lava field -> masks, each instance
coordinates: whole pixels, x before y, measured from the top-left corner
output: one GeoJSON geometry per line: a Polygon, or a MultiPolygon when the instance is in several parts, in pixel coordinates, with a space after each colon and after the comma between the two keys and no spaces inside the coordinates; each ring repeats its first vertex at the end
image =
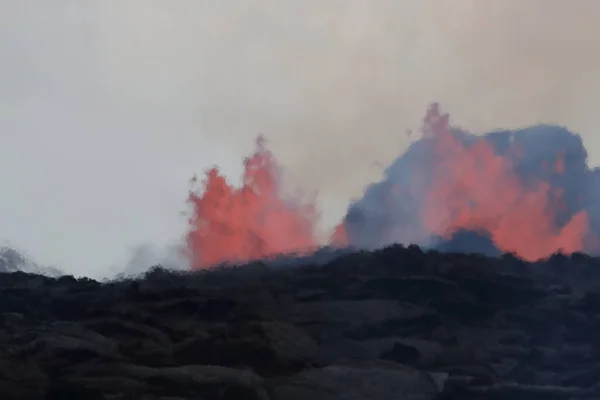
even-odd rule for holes
{"type": "Polygon", "coordinates": [[[339,256],[322,265],[280,266],[262,263],[184,273],[155,268],[139,279],[100,282],[67,276],[52,278],[20,272],[0,274],[1,307],[0,352],[0,391],[3,399],[170,400],[255,400],[528,399],[600,399],[600,260],[583,254],[555,255],[544,261],[530,263],[509,255],[494,257],[470,254],[426,252],[417,247],[392,246],[376,251],[355,252],[339,256]]]}

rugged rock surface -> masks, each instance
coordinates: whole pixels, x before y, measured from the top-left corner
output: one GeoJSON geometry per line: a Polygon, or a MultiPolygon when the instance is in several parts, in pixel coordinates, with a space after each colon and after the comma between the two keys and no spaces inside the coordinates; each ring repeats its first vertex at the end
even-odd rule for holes
{"type": "Polygon", "coordinates": [[[260,263],[193,274],[175,273],[155,269],[142,279],[103,283],[63,276],[57,279],[23,273],[0,274],[0,391],[3,399],[135,399],[320,400],[541,399],[600,399],[600,261],[584,255],[556,256],[544,263],[528,264],[510,256],[487,258],[477,255],[426,253],[415,247],[392,247],[380,251],[345,254],[323,265],[277,268],[260,263]]]}

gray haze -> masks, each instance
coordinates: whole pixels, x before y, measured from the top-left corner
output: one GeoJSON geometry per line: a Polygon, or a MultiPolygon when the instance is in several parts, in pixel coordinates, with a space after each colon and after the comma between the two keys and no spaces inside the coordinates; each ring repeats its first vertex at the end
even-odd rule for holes
{"type": "Polygon", "coordinates": [[[408,145],[407,129],[417,129],[430,101],[440,101],[456,123],[477,132],[500,127],[512,128],[540,122],[563,124],[582,134],[594,164],[600,159],[596,133],[600,100],[599,2],[595,0],[307,0],[202,0],[0,0],[0,180],[3,189],[0,201],[0,238],[32,254],[40,262],[59,265],[69,272],[99,277],[109,268],[124,264],[140,243],[160,248],[175,244],[185,232],[185,220],[181,217],[190,176],[217,162],[232,179],[239,175],[241,157],[252,149],[254,136],[263,132],[286,169],[292,185],[319,191],[326,226],[343,216],[349,198],[359,196],[365,184],[381,175],[382,166],[390,162],[408,145]]]}

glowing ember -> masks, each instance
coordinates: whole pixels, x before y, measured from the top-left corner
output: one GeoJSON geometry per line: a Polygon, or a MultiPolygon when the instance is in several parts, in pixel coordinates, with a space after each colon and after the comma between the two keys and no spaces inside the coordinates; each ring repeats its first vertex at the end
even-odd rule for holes
{"type": "MultiPolygon", "coordinates": [[[[329,243],[336,246],[377,247],[396,242],[431,245],[433,238],[449,240],[456,234],[466,231],[480,233],[489,238],[499,250],[514,253],[528,260],[543,258],[559,250],[567,252],[596,249],[586,205],[590,200],[586,180],[600,180],[586,165],[586,154],[579,138],[564,129],[547,127],[554,136],[542,136],[539,131],[504,131],[477,136],[452,128],[447,114],[442,114],[435,103],[429,109],[425,118],[421,139],[412,145],[387,171],[383,180],[368,187],[363,198],[351,205],[345,218],[334,230],[329,243]]],[[[306,204],[284,198],[279,185],[279,168],[273,156],[259,137],[256,152],[245,162],[242,188],[234,188],[214,169],[207,172],[202,192],[189,195],[193,210],[188,238],[194,268],[201,268],[227,261],[244,261],[285,253],[302,253],[317,249],[316,232],[317,215],[313,204],[306,204]]]]}

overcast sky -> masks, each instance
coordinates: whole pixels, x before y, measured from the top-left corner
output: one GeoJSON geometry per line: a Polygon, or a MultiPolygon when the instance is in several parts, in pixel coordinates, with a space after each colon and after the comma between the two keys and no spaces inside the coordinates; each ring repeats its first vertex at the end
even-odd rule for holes
{"type": "Polygon", "coordinates": [[[125,264],[137,244],[149,243],[159,247],[176,242],[185,232],[184,210],[189,177],[216,163],[233,179],[240,173],[241,158],[250,151],[257,133],[265,133],[285,168],[292,185],[319,190],[326,226],[341,217],[349,198],[360,195],[363,186],[380,175],[381,169],[407,146],[406,129],[417,129],[428,103],[439,100],[457,124],[478,132],[491,128],[518,127],[538,122],[560,123],[583,134],[594,164],[600,159],[596,133],[600,122],[600,54],[597,39],[600,35],[600,1],[591,0],[253,0],[0,0],[0,239],[25,250],[41,263],[55,264],[72,273],[101,277],[108,268],[125,264]]]}

